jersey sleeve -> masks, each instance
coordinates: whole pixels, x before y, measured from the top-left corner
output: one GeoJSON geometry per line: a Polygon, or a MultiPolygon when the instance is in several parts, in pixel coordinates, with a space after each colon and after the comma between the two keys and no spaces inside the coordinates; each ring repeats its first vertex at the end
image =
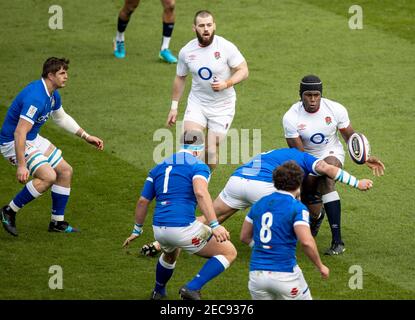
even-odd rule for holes
{"type": "Polygon", "coordinates": [[[315,167],[318,161],[320,161],[321,160],[308,153],[304,152],[304,160],[305,168],[306,168],[308,172],[304,172],[307,174],[311,173],[316,175],[320,175],[320,174],[316,172],[315,167]]]}
{"type": "Polygon", "coordinates": [[[148,177],[147,177],[142,191],[141,196],[151,201],[155,196],[154,179],[154,174],[153,169],[151,172],[150,170],[148,177]]]}
{"type": "Polygon", "coordinates": [[[299,137],[299,134],[297,130],[297,126],[295,122],[295,120],[293,116],[293,114],[290,109],[284,116],[283,119],[283,126],[284,130],[285,138],[295,138],[299,137]]]}
{"type": "Polygon", "coordinates": [[[338,103],[336,103],[336,110],[337,126],[339,129],[343,129],[348,127],[350,124],[350,122],[347,110],[344,106],[338,103]]]}
{"type": "Polygon", "coordinates": [[[207,183],[209,183],[210,177],[210,170],[208,166],[206,164],[202,163],[198,163],[194,165],[193,175],[192,179],[200,178],[204,179],[207,183]]]}
{"type": "Polygon", "coordinates": [[[52,107],[52,111],[55,111],[61,108],[62,106],[61,97],[58,91],[56,90],[55,89],[54,96],[55,102],[53,106],[52,107]]]}
{"type": "Polygon", "coordinates": [[[250,223],[253,224],[255,212],[257,211],[257,203],[255,203],[251,208],[245,218],[245,222],[246,221],[250,223]]]}
{"type": "Polygon", "coordinates": [[[228,41],[227,40],[227,45],[228,57],[227,61],[229,66],[232,68],[234,68],[238,66],[245,61],[245,59],[237,47],[232,43],[228,41]]]}
{"type": "Polygon", "coordinates": [[[188,74],[189,70],[189,69],[185,60],[185,54],[184,49],[181,49],[179,53],[177,66],[176,71],[176,75],[179,76],[185,76],[188,74]]]}
{"type": "Polygon", "coordinates": [[[293,226],[300,225],[304,225],[309,226],[310,222],[309,221],[309,212],[305,206],[302,203],[298,202],[297,202],[294,208],[295,211],[294,216],[293,226]]]}
{"type": "Polygon", "coordinates": [[[20,118],[21,118],[29,122],[33,125],[36,120],[41,113],[42,104],[39,102],[35,100],[31,99],[25,99],[23,102],[23,106],[20,113],[20,118]]]}

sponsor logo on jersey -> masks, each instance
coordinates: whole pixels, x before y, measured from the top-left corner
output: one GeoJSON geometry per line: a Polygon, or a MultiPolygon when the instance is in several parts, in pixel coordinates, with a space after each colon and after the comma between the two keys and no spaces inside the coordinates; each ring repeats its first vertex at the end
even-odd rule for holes
{"type": "Polygon", "coordinates": [[[189,61],[191,61],[195,60],[197,56],[194,54],[192,54],[188,56],[189,61]]]}
{"type": "Polygon", "coordinates": [[[306,124],[299,124],[298,126],[298,130],[305,130],[306,128],[306,124]]]}
{"type": "Polygon", "coordinates": [[[332,122],[332,120],[330,116],[326,116],[328,117],[325,117],[325,121],[327,125],[330,125],[332,122]]]}
{"type": "Polygon", "coordinates": [[[35,106],[31,105],[28,110],[26,114],[29,118],[33,118],[33,117],[35,114],[37,110],[37,108],[35,106]]]}
{"type": "Polygon", "coordinates": [[[46,113],[48,114],[39,117],[36,121],[38,123],[46,122],[48,119],[50,115],[50,112],[46,113]]]}
{"type": "Polygon", "coordinates": [[[217,60],[220,59],[221,55],[220,57],[220,53],[221,52],[217,51],[213,53],[215,54],[214,55],[217,60]]]}

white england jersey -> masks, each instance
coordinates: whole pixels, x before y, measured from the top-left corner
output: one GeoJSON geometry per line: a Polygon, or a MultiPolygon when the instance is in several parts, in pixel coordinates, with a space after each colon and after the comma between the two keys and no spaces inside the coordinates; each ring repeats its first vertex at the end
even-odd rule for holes
{"type": "Polygon", "coordinates": [[[295,103],[285,114],[283,118],[283,125],[286,138],[295,138],[300,137],[304,146],[304,150],[318,158],[323,158],[331,154],[335,155],[340,154],[344,154],[343,147],[340,141],[337,133],[339,129],[343,129],[349,126],[350,122],[346,108],[340,104],[334,101],[325,98],[321,98],[320,109],[314,113],[309,113],[304,109],[302,101],[295,103]]]}
{"type": "Polygon", "coordinates": [[[186,76],[190,72],[192,75],[192,85],[188,100],[206,107],[217,105],[226,104],[236,101],[236,95],[233,87],[216,92],[211,88],[211,84],[215,81],[225,81],[231,77],[231,69],[236,67],[245,61],[245,59],[235,45],[222,37],[215,35],[212,43],[206,47],[201,47],[197,39],[192,40],[180,50],[177,68],[177,76],[186,76]]]}

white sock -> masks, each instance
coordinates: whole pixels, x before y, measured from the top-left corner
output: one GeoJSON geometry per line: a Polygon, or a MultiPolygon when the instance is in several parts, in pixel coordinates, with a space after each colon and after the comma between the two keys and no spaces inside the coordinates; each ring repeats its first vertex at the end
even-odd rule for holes
{"type": "Polygon", "coordinates": [[[120,33],[122,32],[117,31],[116,37],[116,41],[120,42],[121,41],[125,41],[124,36],[124,32],[120,33]]]}
{"type": "Polygon", "coordinates": [[[163,36],[161,50],[167,49],[169,48],[169,44],[171,39],[171,37],[167,37],[163,36]]]}

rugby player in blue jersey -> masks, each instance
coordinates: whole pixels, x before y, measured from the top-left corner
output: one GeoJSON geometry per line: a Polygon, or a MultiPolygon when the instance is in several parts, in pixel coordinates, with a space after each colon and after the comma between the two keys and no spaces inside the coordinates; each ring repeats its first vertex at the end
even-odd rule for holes
{"type": "Polygon", "coordinates": [[[274,184],[276,191],[262,198],[254,204],[246,217],[241,230],[241,241],[253,246],[250,262],[250,267],[248,287],[253,300],[312,300],[311,294],[302,272],[297,263],[296,256],[297,239],[301,244],[303,249],[308,258],[313,262],[324,279],[328,278],[329,270],[321,261],[314,238],[311,233],[309,223],[309,213],[306,207],[298,200],[304,173],[300,166],[294,161],[289,161],[276,168],[273,173],[274,184]]]}
{"type": "Polygon", "coordinates": [[[79,230],[72,227],[64,219],[64,214],[71,190],[72,167],[62,158],[62,151],[53,145],[50,141],[39,134],[41,128],[51,115],[57,125],[70,132],[80,137],[100,150],[103,150],[104,145],[102,140],[89,134],[77,124],[75,120],[64,111],[58,89],[65,87],[68,76],[67,72],[69,60],[62,58],[49,57],[44,63],[41,79],[32,82],[25,87],[16,97],[9,108],[0,132],[0,153],[11,163],[17,166],[16,179],[25,186],[13,199],[10,203],[2,208],[0,214],[3,227],[6,231],[14,236],[18,235],[16,227],[16,214],[22,207],[41,195],[50,188],[52,197],[52,213],[48,231],[53,232],[74,232],[79,230]],[[34,178],[28,182],[30,175],[34,178]]]}
{"type": "Polygon", "coordinates": [[[160,300],[166,296],[166,285],[173,273],[178,255],[181,249],[208,259],[199,272],[190,282],[180,288],[179,293],[184,300],[201,300],[200,290],[206,283],[224,271],[235,260],[237,253],[235,248],[231,242],[229,233],[217,220],[208,188],[208,182],[210,178],[210,168],[198,158],[203,154],[204,146],[203,132],[199,131],[188,131],[183,134],[182,140],[183,146],[180,151],[167,158],[151,170],[145,182],[141,196],[137,202],[134,228],[132,234],[124,241],[124,247],[143,233],[143,226],[150,202],[155,198],[156,202],[153,218],[153,233],[163,252],[158,261],[156,269],[156,284],[151,296],[152,300],[160,300]],[[196,205],[198,205],[210,227],[196,220],[195,214],[196,205]]]}
{"type": "MultiPolygon", "coordinates": [[[[238,211],[250,207],[257,201],[263,197],[275,192],[272,176],[273,170],[287,161],[292,160],[296,162],[303,170],[305,176],[311,173],[318,176],[325,175],[335,180],[349,185],[362,191],[368,190],[372,187],[373,181],[365,179],[359,180],[342,169],[330,164],[311,155],[294,148],[283,148],[273,150],[259,154],[245,164],[236,169],[230,178],[222,191],[213,203],[214,209],[219,222],[221,223],[238,211]]],[[[143,255],[155,255],[160,250],[157,241],[143,246],[142,251],[143,255]]],[[[206,219],[202,216],[197,218],[202,222],[206,223],[206,219]]]]}

